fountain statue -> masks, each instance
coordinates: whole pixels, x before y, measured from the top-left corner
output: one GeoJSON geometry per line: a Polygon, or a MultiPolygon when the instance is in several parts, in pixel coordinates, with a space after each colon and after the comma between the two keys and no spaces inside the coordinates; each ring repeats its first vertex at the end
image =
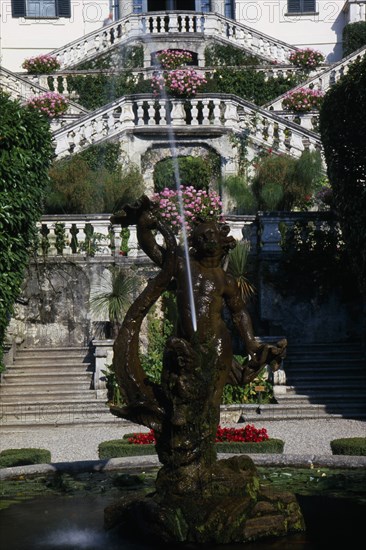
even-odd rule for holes
{"type": "Polygon", "coordinates": [[[294,495],[276,493],[261,488],[254,463],[249,456],[239,455],[218,461],[215,446],[215,437],[220,418],[220,404],[225,383],[247,385],[266,364],[277,370],[286,354],[286,339],[273,344],[261,343],[255,339],[251,320],[234,279],[222,267],[223,259],[236,242],[230,235],[227,224],[209,220],[197,221],[190,235],[189,263],[190,271],[187,275],[187,261],[172,231],[157,214],[155,205],[145,195],[133,205],[127,205],[111,218],[112,223],[126,226],[136,224],[138,241],[142,249],[160,269],[129,309],[114,344],[113,366],[125,405],[110,407],[113,414],[153,429],[156,437],[156,449],[161,466],[157,476],[154,494],[120,505],[117,514],[123,524],[142,528],[145,534],[165,542],[222,543],[243,542],[267,536],[282,536],[292,532],[304,530],[304,521],[294,495]],[[139,337],[142,321],[151,307],[168,288],[175,291],[179,319],[177,333],[166,341],[160,384],[153,383],[147,378],[139,359],[139,337]],[[223,303],[228,307],[235,326],[244,342],[250,360],[243,366],[233,358],[231,337],[222,316],[223,303]],[[158,245],[156,232],[161,232],[165,242],[164,246],[158,245]]]}

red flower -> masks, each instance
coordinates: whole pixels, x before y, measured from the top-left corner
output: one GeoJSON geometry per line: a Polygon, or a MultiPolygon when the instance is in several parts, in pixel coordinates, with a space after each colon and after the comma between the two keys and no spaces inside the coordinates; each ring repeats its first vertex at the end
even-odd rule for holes
{"type": "MultiPolygon", "coordinates": [[[[217,429],[215,442],[260,442],[269,439],[266,428],[256,428],[252,425],[249,424],[242,428],[223,428],[219,425],[217,429]]],[[[152,430],[146,433],[134,433],[127,441],[131,444],[135,444],[139,445],[146,444],[155,444],[156,442],[154,431],[152,430]]]]}

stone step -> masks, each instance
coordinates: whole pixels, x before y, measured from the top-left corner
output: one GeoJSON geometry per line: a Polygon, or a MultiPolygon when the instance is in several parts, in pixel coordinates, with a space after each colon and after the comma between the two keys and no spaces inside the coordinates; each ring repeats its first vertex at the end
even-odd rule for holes
{"type": "Polygon", "coordinates": [[[50,382],[52,385],[58,381],[61,383],[68,380],[70,385],[74,384],[78,382],[84,382],[86,379],[91,380],[92,376],[92,372],[86,372],[72,373],[63,371],[63,372],[56,371],[54,372],[42,372],[37,374],[36,378],[27,374],[19,373],[10,373],[3,376],[3,385],[11,384],[20,383],[20,384],[29,382],[30,383],[36,383],[50,382]]]}
{"type": "Polygon", "coordinates": [[[0,419],[0,426],[2,431],[13,431],[25,428],[28,430],[34,428],[47,427],[51,426],[86,425],[124,425],[128,422],[113,416],[109,411],[91,410],[87,413],[86,411],[74,411],[66,412],[60,412],[59,414],[51,412],[50,414],[43,413],[37,416],[33,414],[9,414],[0,419]]]}
{"type": "Polygon", "coordinates": [[[76,366],[90,365],[92,361],[88,361],[83,357],[45,357],[47,356],[39,358],[35,357],[18,359],[18,357],[9,370],[21,368],[31,369],[32,368],[41,368],[49,366],[53,366],[57,367],[64,366],[66,367],[75,365],[76,366]]]}
{"type": "Polygon", "coordinates": [[[30,377],[37,376],[40,374],[45,373],[49,374],[61,372],[63,371],[70,374],[73,373],[93,372],[93,366],[89,363],[84,363],[74,364],[76,363],[65,364],[65,362],[57,364],[47,364],[41,365],[37,364],[33,365],[25,365],[21,366],[15,365],[8,371],[4,373],[3,377],[5,380],[8,376],[21,374],[26,375],[30,377]]]}
{"type": "MultiPolygon", "coordinates": [[[[42,381],[34,380],[30,382],[25,382],[14,384],[2,384],[1,389],[1,395],[3,394],[3,390],[7,391],[8,388],[12,388],[13,392],[15,387],[19,393],[25,393],[25,392],[34,394],[35,393],[47,393],[50,391],[61,391],[72,388],[69,378],[67,381],[59,381],[55,380],[51,383],[50,381],[42,381]]],[[[91,389],[91,378],[87,379],[86,377],[81,381],[80,379],[78,382],[78,386],[74,388],[76,392],[82,390],[80,389],[86,390],[91,389]]]]}
{"type": "Polygon", "coordinates": [[[68,347],[40,347],[20,348],[16,350],[16,360],[20,357],[33,357],[44,356],[48,357],[73,355],[78,357],[87,355],[91,353],[91,349],[88,347],[79,347],[72,346],[68,347]]]}
{"type": "Polygon", "coordinates": [[[33,401],[16,402],[10,403],[2,402],[0,408],[2,414],[8,414],[16,412],[21,412],[25,414],[56,412],[80,411],[95,410],[101,410],[102,412],[109,411],[105,400],[97,400],[95,395],[93,399],[90,395],[89,398],[82,401],[66,401],[59,398],[54,398],[53,400],[46,403],[42,401],[32,400],[33,401]]]}
{"type": "Polygon", "coordinates": [[[88,387],[83,390],[65,389],[56,388],[52,390],[48,389],[41,392],[33,391],[30,394],[28,387],[21,386],[21,392],[17,386],[9,387],[4,388],[0,388],[0,406],[5,405],[22,402],[26,402],[31,397],[33,403],[56,402],[60,400],[67,403],[76,403],[82,401],[96,400],[96,392],[88,387]]]}
{"type": "Polygon", "coordinates": [[[221,410],[220,419],[220,423],[233,423],[250,422],[270,420],[274,421],[302,419],[339,418],[366,419],[366,412],[362,404],[353,406],[349,404],[335,404],[332,406],[321,404],[303,404],[299,409],[298,404],[293,405],[263,404],[258,404],[248,405],[240,405],[230,406],[235,408],[226,408],[221,410]]]}
{"type": "Polygon", "coordinates": [[[298,402],[312,402],[317,401],[323,403],[330,401],[347,402],[360,402],[366,404],[366,390],[364,389],[360,391],[356,390],[352,391],[342,391],[324,392],[324,390],[310,392],[306,394],[299,394],[288,388],[285,394],[276,393],[276,399],[280,404],[298,402]]]}

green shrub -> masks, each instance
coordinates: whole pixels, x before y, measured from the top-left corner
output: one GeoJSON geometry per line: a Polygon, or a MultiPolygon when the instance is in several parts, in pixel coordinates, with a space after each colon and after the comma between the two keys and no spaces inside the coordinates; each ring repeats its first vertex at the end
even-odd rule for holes
{"type": "MultiPolygon", "coordinates": [[[[150,444],[134,445],[127,442],[127,435],[123,439],[106,441],[99,444],[98,449],[99,458],[103,460],[108,459],[129,456],[151,455],[156,453],[155,444],[150,444]]],[[[284,441],[277,439],[269,439],[261,442],[247,442],[243,443],[237,442],[226,442],[216,443],[216,448],[219,453],[257,453],[282,454],[284,447],[284,441]]]]}
{"type": "Polygon", "coordinates": [[[209,67],[222,65],[227,66],[244,66],[249,65],[256,66],[261,64],[261,60],[257,57],[246,52],[236,47],[231,45],[211,44],[205,48],[204,54],[205,60],[205,65],[209,67]]]}
{"type": "Polygon", "coordinates": [[[222,180],[222,187],[228,194],[233,203],[232,211],[236,214],[255,214],[258,209],[257,200],[248,184],[246,179],[244,176],[236,175],[230,175],[222,180]]]}
{"type": "Polygon", "coordinates": [[[49,124],[43,115],[36,111],[22,106],[17,102],[13,101],[5,94],[0,91],[1,134],[0,159],[0,316],[0,369],[2,361],[2,347],[7,326],[13,312],[13,307],[23,281],[24,271],[29,261],[29,254],[37,234],[36,225],[42,214],[45,191],[48,181],[48,170],[53,150],[49,124]]]}
{"type": "Polygon", "coordinates": [[[34,448],[22,448],[20,449],[8,449],[0,452],[0,468],[4,468],[28,465],[37,464],[45,464],[51,462],[51,455],[50,451],[44,449],[34,448]]]}
{"type": "Polygon", "coordinates": [[[50,176],[50,182],[45,207],[48,214],[72,214],[109,213],[115,211],[122,204],[135,201],[143,192],[144,188],[143,178],[137,166],[131,164],[124,166],[118,165],[115,151],[94,147],[90,153],[86,152],[80,154],[76,154],[69,158],[55,161],[49,172],[50,176]]]}
{"type": "Polygon", "coordinates": [[[258,160],[255,167],[256,171],[253,179],[252,188],[254,194],[258,202],[259,209],[269,211],[278,210],[290,211],[296,207],[306,210],[313,194],[317,191],[321,184],[323,174],[321,156],[319,152],[315,151],[304,151],[298,160],[286,154],[276,155],[271,153],[262,155],[258,160]]]}
{"type": "Polygon", "coordinates": [[[233,94],[258,105],[262,105],[283,94],[288,91],[300,82],[298,76],[279,76],[276,78],[266,78],[265,74],[248,68],[243,69],[233,68],[220,68],[206,76],[207,80],[207,84],[200,90],[205,93],[222,93],[233,94]]]}
{"type": "Polygon", "coordinates": [[[347,56],[362,47],[366,45],[366,21],[359,21],[354,23],[350,23],[345,26],[343,30],[343,56],[347,56]]]}
{"type": "MultiPolygon", "coordinates": [[[[178,157],[177,161],[181,186],[192,186],[198,189],[207,189],[212,179],[212,168],[210,164],[207,160],[200,157],[186,156],[188,157],[178,157]]],[[[176,189],[176,176],[175,178],[176,164],[175,159],[168,158],[156,163],[154,170],[154,188],[156,192],[160,192],[165,188],[176,189]]]]}
{"type": "Polygon", "coordinates": [[[362,456],[366,456],[366,437],[354,437],[352,438],[343,438],[332,440],[330,444],[333,455],[339,455],[362,456]]]}

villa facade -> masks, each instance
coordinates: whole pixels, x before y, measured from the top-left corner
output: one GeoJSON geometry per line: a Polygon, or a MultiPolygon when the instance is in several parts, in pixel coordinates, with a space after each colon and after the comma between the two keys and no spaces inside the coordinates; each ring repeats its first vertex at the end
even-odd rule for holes
{"type": "Polygon", "coordinates": [[[298,48],[310,47],[321,51],[329,64],[335,62],[342,58],[342,33],[344,26],[351,22],[364,21],[366,17],[366,0],[186,0],[52,0],[1,0],[0,31],[0,65],[9,70],[17,72],[22,70],[21,65],[25,58],[52,51],[91,33],[109,23],[126,17],[133,14],[137,15],[160,12],[179,12],[214,13],[243,24],[258,32],[298,48]]]}

